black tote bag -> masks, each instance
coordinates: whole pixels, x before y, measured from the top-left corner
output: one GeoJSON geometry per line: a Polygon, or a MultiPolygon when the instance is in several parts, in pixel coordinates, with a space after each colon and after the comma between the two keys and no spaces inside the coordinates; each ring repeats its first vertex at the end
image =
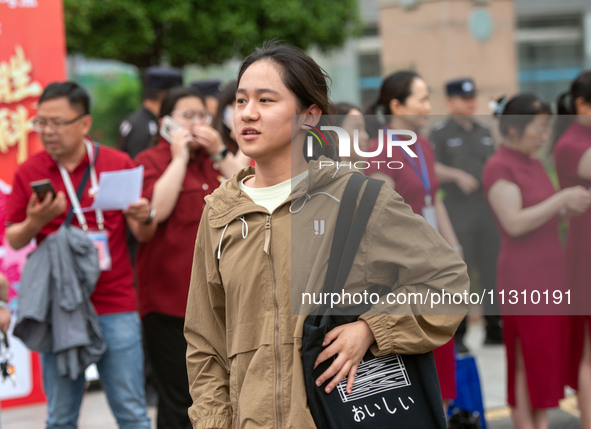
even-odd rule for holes
{"type": "MultiPolygon", "coordinates": [[[[327,332],[339,325],[357,320],[358,316],[336,316],[335,310],[322,307],[305,319],[302,343],[302,356],[308,405],[318,429],[378,428],[425,429],[446,429],[446,423],[438,379],[432,353],[409,355],[394,354],[376,358],[369,350],[358,367],[352,393],[346,394],[346,377],[329,395],[323,391],[330,380],[317,387],[315,381],[331,364],[333,359],[329,359],[313,370],[317,357],[323,349],[322,343],[327,332]]],[[[333,292],[343,288],[358,247],[383,182],[370,179],[357,209],[356,204],[360,190],[366,178],[362,175],[354,174],[347,184],[338,214],[324,286],[324,292],[333,292]]],[[[361,314],[368,309],[358,307],[355,313],[361,314]]]]}

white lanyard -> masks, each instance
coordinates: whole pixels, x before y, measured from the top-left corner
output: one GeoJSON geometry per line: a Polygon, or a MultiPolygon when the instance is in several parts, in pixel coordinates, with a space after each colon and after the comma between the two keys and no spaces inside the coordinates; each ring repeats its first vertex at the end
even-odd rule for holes
{"type": "MultiPolygon", "coordinates": [[[[75,190],[68,172],[63,165],[56,161],[60,171],[61,176],[67,191],[68,196],[72,205],[74,214],[76,215],[78,222],[84,231],[88,231],[88,226],[75,190]]],[[[91,142],[87,138],[84,142],[86,147],[90,165],[90,175],[91,185],[90,192],[95,193],[98,189],[98,182],[94,162],[94,148],[91,142]]],[[[102,210],[96,210],[96,219],[99,230],[104,230],[104,218],[102,210]]]]}

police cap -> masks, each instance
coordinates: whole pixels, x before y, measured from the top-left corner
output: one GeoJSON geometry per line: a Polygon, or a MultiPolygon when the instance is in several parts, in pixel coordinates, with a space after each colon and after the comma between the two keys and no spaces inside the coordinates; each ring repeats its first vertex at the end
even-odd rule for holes
{"type": "Polygon", "coordinates": [[[207,80],[195,81],[190,84],[190,86],[204,96],[210,96],[217,97],[219,93],[220,89],[221,81],[217,79],[209,79],[207,80]]]}
{"type": "Polygon", "coordinates": [[[181,69],[166,67],[153,66],[145,70],[145,87],[147,88],[159,90],[166,90],[176,86],[182,86],[183,82],[183,77],[181,69]]]}
{"type": "Polygon", "coordinates": [[[471,97],[476,95],[476,88],[473,80],[469,78],[463,78],[461,79],[457,79],[447,82],[445,87],[447,96],[451,97],[454,96],[467,97],[471,97]]]}

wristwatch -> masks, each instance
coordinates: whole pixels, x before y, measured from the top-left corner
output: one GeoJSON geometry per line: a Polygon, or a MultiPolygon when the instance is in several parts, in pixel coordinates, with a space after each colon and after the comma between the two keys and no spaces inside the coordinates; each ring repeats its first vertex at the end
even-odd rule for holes
{"type": "Polygon", "coordinates": [[[2,300],[0,300],[0,309],[5,308],[3,309],[7,309],[8,307],[8,303],[6,301],[2,300]]]}
{"type": "Polygon", "coordinates": [[[151,208],[148,219],[142,223],[145,225],[151,225],[155,217],[156,213],[156,212],[155,208],[151,208]]]}
{"type": "Polygon", "coordinates": [[[217,154],[212,156],[210,156],[211,161],[216,162],[223,161],[221,160],[225,159],[229,152],[226,146],[223,146],[222,150],[217,154]]]}

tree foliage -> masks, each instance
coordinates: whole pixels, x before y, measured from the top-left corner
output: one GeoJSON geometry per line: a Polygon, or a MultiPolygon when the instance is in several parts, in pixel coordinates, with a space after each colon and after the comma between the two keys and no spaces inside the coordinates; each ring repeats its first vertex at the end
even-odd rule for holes
{"type": "Polygon", "coordinates": [[[64,0],[68,52],[82,52],[89,57],[117,59],[143,68],[148,66],[167,62],[174,66],[181,66],[190,63],[204,65],[217,64],[236,56],[243,57],[267,39],[276,38],[304,49],[316,47],[323,51],[342,45],[348,36],[356,34],[360,28],[357,0],[119,0],[64,0]]]}
{"type": "Polygon", "coordinates": [[[121,74],[114,76],[103,76],[96,80],[92,86],[85,82],[80,82],[90,91],[92,99],[91,108],[93,124],[90,134],[92,138],[104,144],[114,146],[117,140],[120,122],[124,118],[131,112],[140,107],[141,93],[141,86],[139,81],[135,77],[128,75],[121,74]]]}

